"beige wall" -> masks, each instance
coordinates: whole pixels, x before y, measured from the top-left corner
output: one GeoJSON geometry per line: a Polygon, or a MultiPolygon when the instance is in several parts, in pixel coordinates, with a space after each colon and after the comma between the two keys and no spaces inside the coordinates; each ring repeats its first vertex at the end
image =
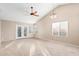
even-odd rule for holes
{"type": "Polygon", "coordinates": [[[37,38],[38,37],[42,39],[52,40],[51,39],[52,37],[53,40],[57,40],[67,42],[74,44],[79,45],[79,4],[69,4],[67,5],[60,6],[56,8],[55,7],[55,12],[57,16],[55,19],[51,19],[50,16],[51,15],[53,11],[52,11],[38,22],[36,24],[38,28],[37,38]],[[62,20],[67,20],[69,24],[68,25],[69,29],[68,27],[68,37],[53,37],[51,33],[52,33],[52,28],[51,30],[52,24],[55,20],[56,21],[64,21],[62,20]]]}
{"type": "Polygon", "coordinates": [[[11,21],[6,21],[2,20],[1,27],[2,31],[1,29],[2,34],[1,32],[2,36],[2,37],[1,41],[5,41],[14,40],[16,39],[16,34],[15,36],[16,32],[16,23],[11,21]]]}
{"type": "Polygon", "coordinates": [[[43,18],[38,22],[36,23],[37,27],[38,30],[36,31],[38,31],[36,37],[46,40],[51,40],[52,39],[52,35],[50,34],[52,34],[51,29],[51,22],[49,16],[47,16],[43,18]]]}
{"type": "Polygon", "coordinates": [[[1,20],[0,22],[0,46],[1,44],[1,20]]]}

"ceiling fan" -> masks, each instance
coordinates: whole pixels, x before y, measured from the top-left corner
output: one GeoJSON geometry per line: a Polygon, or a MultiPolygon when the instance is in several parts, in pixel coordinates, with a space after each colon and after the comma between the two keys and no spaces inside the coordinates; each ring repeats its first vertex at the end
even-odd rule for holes
{"type": "Polygon", "coordinates": [[[35,11],[34,10],[33,6],[29,7],[31,8],[31,12],[30,15],[36,16],[40,16],[37,14],[39,12],[35,11]]]}

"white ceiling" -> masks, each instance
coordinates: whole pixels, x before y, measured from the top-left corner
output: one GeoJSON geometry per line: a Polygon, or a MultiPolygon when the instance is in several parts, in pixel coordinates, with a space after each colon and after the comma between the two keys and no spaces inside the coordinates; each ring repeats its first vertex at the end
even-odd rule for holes
{"type": "Polygon", "coordinates": [[[0,19],[3,20],[9,20],[22,22],[29,23],[34,23],[40,19],[44,16],[50,11],[57,6],[61,4],[57,4],[53,3],[55,4],[49,3],[0,3],[0,19]],[[39,17],[29,15],[30,13],[30,8],[32,5],[35,9],[36,10],[38,11],[39,15],[39,17]]]}

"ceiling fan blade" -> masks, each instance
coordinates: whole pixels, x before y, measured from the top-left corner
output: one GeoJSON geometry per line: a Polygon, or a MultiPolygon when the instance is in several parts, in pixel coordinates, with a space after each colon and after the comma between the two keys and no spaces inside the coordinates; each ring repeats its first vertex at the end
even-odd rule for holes
{"type": "Polygon", "coordinates": [[[33,15],[36,16],[40,16],[38,15],[33,15]]]}

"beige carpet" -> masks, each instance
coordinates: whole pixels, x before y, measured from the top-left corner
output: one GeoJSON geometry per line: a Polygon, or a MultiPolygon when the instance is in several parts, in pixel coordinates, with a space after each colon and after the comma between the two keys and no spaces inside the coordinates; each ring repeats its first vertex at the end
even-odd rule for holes
{"type": "Polygon", "coordinates": [[[5,56],[79,56],[79,47],[76,47],[72,45],[67,44],[62,42],[54,41],[47,41],[36,39],[22,39],[18,40],[5,43],[4,41],[2,44],[2,48],[0,48],[0,55],[5,56]]]}

